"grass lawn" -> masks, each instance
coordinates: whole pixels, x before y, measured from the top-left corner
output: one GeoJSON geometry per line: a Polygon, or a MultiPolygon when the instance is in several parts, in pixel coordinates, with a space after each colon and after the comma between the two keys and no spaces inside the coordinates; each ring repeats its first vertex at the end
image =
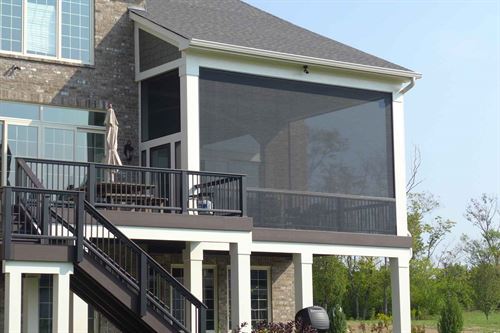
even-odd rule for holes
{"type": "MultiPolygon", "coordinates": [[[[463,316],[464,320],[464,333],[500,333],[500,310],[490,315],[489,319],[487,320],[483,313],[478,311],[473,311],[469,312],[464,312],[463,316]]],[[[412,321],[412,325],[425,325],[426,333],[433,333],[437,332],[436,326],[438,317],[433,319],[425,320],[412,321]]],[[[363,332],[359,329],[360,321],[348,321],[348,324],[354,329],[353,333],[363,332]]],[[[367,327],[366,332],[370,332],[369,326],[378,321],[366,321],[367,327]]]]}

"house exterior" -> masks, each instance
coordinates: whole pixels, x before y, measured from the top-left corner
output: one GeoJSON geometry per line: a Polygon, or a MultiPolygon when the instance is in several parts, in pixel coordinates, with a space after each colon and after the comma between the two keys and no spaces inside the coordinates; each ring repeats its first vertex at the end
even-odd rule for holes
{"type": "Polygon", "coordinates": [[[237,0],[204,1],[188,0],[0,0],[0,124],[2,204],[2,312],[4,332],[227,331],[245,323],[292,320],[299,309],[313,305],[312,276],[313,257],[319,255],[374,256],[390,258],[394,332],[410,332],[409,261],[411,257],[411,238],[407,230],[403,98],[420,74],[288,23],[237,0]],[[102,166],[105,148],[104,118],[107,106],[112,103],[120,124],[119,147],[125,167],[102,166]]]}

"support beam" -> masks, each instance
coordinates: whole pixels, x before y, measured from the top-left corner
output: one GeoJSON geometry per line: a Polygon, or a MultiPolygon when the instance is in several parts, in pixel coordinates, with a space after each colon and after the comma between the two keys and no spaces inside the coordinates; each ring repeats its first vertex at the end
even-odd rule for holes
{"type": "Polygon", "coordinates": [[[22,329],[23,333],[39,333],[39,275],[28,275],[23,278],[23,302],[22,306],[23,310],[23,322],[22,329]]]}
{"type": "Polygon", "coordinates": [[[70,332],[75,333],[88,333],[88,304],[84,301],[77,295],[71,292],[72,314],[73,314],[70,332]]]}
{"type": "Polygon", "coordinates": [[[312,253],[308,252],[298,253],[293,254],[294,272],[295,298],[295,311],[298,312],[299,310],[313,305],[313,288],[312,271],[313,257],[312,253]]]}
{"type": "Polygon", "coordinates": [[[69,323],[70,311],[70,273],[66,272],[66,273],[57,274],[53,276],[53,328],[54,332],[59,333],[69,332],[70,327],[69,323]]]}
{"type": "Polygon", "coordinates": [[[4,308],[4,332],[15,333],[21,333],[21,315],[22,285],[22,273],[18,272],[11,272],[9,273],[5,273],[5,285],[4,308]]]}
{"type": "Polygon", "coordinates": [[[179,71],[180,78],[181,112],[181,131],[182,135],[181,150],[181,166],[183,169],[194,170],[200,170],[199,133],[199,75],[197,67],[192,68],[187,64],[182,66],[179,71]]]}
{"type": "MultiPolygon", "coordinates": [[[[202,286],[203,280],[203,249],[200,242],[186,242],[186,248],[183,252],[184,268],[184,284],[190,291],[190,292],[200,300],[202,300],[203,294],[203,290],[202,286]]],[[[191,305],[191,311],[187,311],[186,316],[186,323],[190,323],[192,332],[196,332],[197,324],[196,307],[191,305]]]]}
{"type": "Polygon", "coordinates": [[[231,280],[231,329],[238,329],[239,325],[243,323],[247,323],[247,326],[242,329],[242,332],[251,332],[251,284],[250,280],[251,274],[250,258],[251,250],[251,242],[241,242],[239,243],[230,243],[230,262],[231,272],[230,276],[231,280]]]}
{"type": "Polygon", "coordinates": [[[411,331],[410,286],[409,275],[409,258],[390,258],[391,277],[392,299],[393,328],[393,332],[410,333],[411,331]]]}

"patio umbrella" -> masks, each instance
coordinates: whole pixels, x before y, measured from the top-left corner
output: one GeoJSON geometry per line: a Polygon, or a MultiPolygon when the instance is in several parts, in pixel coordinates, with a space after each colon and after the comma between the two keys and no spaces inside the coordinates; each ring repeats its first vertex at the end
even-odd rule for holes
{"type": "MultiPolygon", "coordinates": [[[[104,124],[106,125],[106,145],[104,163],[112,165],[122,165],[122,163],[118,153],[118,127],[119,123],[118,122],[114,111],[111,104],[110,104],[108,108],[104,124]]],[[[114,181],[114,172],[111,172],[111,181],[114,181]]]]}

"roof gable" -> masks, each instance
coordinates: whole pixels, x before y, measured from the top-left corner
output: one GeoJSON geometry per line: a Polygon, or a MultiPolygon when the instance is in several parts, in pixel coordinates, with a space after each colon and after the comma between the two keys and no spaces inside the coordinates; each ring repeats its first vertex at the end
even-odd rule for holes
{"type": "Polygon", "coordinates": [[[408,69],[320,35],[281,19],[238,0],[147,0],[145,11],[137,10],[131,10],[137,14],[189,40],[201,40],[289,54],[363,65],[410,72],[408,69]]]}

